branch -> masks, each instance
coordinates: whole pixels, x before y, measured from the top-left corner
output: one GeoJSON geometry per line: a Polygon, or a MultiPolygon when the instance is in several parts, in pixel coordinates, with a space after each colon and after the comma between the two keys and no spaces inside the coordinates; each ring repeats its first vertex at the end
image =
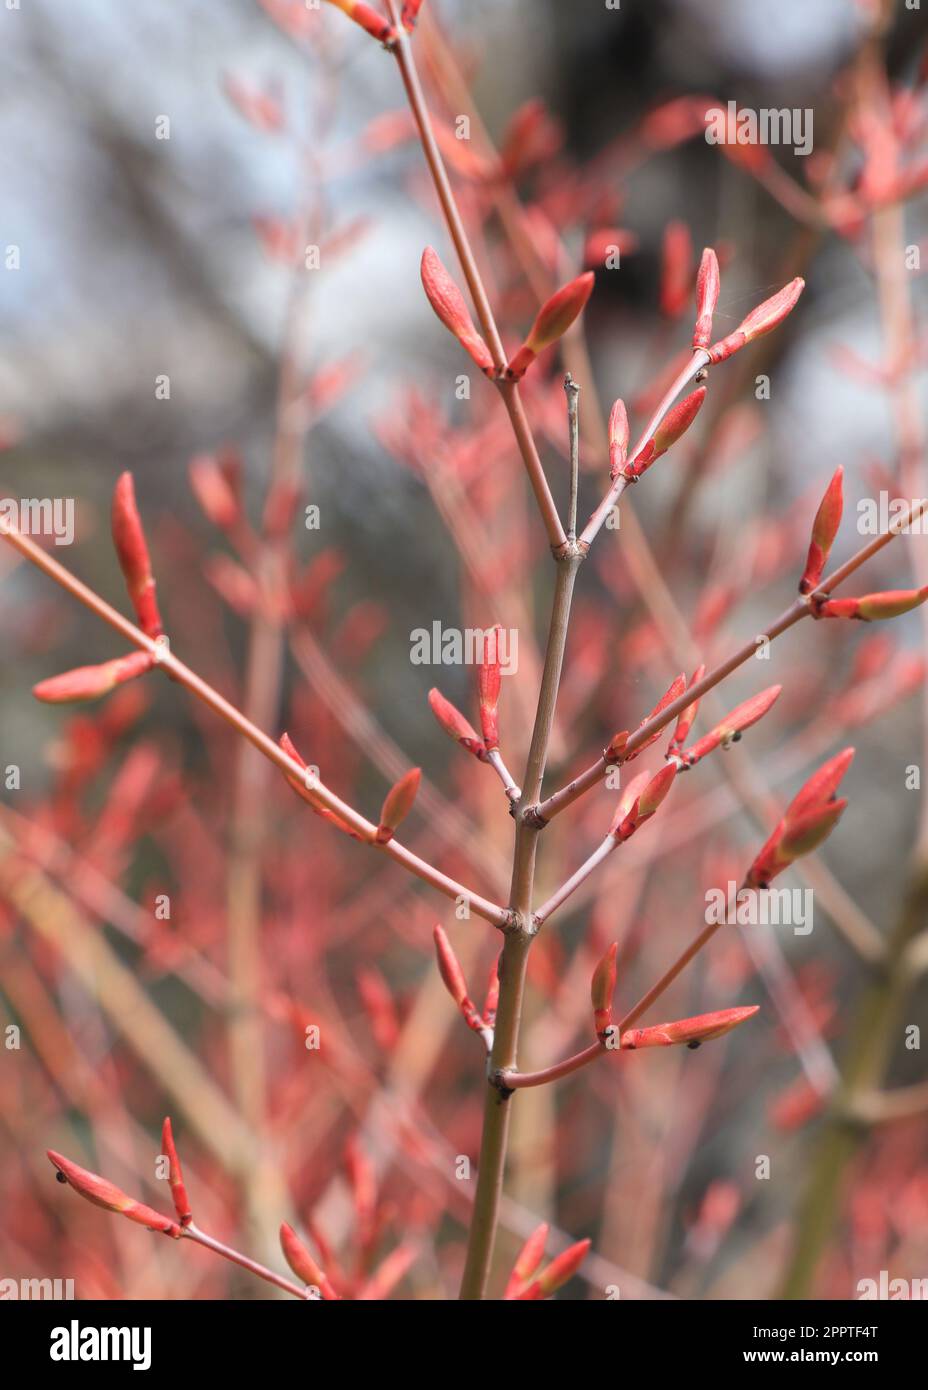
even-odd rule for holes
{"type": "MultiPolygon", "coordinates": [[[[270,737],[172,653],[166,640],[149,637],[11,524],[6,518],[0,516],[0,535],[32,563],[139,649],[148,652],[169,677],[183,686],[253,744],[259,751],[292,780],[305,784],[305,770],[270,737]]],[[[375,839],[377,828],[315,778],[312,785],[313,796],[323,807],[332,812],[363,840],[451,899],[463,899],[476,914],[500,928],[509,922],[509,914],[505,909],[476,894],[425,861],[394,839],[379,845],[375,839]]]]}
{"type": "MultiPolygon", "coordinates": [[[[739,649],[633,733],[628,740],[626,757],[673,721],[686,708],[715,687],[756,654],[758,637],[762,636],[772,641],[805,617],[812,616],[817,602],[821,601],[928,509],[928,498],[916,500],[886,531],[869,542],[824,580],[815,592],[798,599],[758,636],[742,645],[739,649]]],[[[557,792],[528,811],[539,827],[548,823],[598,782],[609,765],[604,754],[598,760],[557,792]]]]}

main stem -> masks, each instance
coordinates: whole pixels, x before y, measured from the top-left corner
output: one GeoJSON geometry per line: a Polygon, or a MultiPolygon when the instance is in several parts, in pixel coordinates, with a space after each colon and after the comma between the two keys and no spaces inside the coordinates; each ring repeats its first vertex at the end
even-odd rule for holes
{"type": "Polygon", "coordinates": [[[489,1062],[477,1182],[465,1267],[460,1292],[461,1300],[481,1300],[485,1295],[494,1248],[506,1160],[512,1091],[499,1083],[500,1073],[516,1068],[522,1005],[528,956],[535,929],[531,912],[538,827],[524,817],[523,808],[533,806],[541,790],[561,674],[575,579],[583,556],[574,544],[557,562],[557,574],[542,679],[520,801],[514,809],[516,831],[510,899],[511,923],[505,930],[505,939],[499,967],[500,993],[493,1048],[489,1062]]]}

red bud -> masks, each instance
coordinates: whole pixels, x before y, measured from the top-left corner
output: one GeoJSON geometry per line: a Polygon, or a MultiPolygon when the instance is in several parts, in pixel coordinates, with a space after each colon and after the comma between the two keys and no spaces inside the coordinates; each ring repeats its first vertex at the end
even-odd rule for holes
{"type": "MultiPolygon", "coordinates": [[[[686,679],[684,674],[680,673],[674,680],[652,710],[639,725],[640,729],[659,714],[670,704],[683,694],[686,688],[686,679]]],[[[653,733],[629,754],[626,761],[631,762],[659,738],[662,730],[653,733]]],[[[620,748],[616,746],[616,756],[611,759],[609,756],[617,742],[622,740],[623,735],[616,735],[607,751],[607,760],[620,760],[621,754],[620,748]]],[[[627,742],[627,733],[624,738],[627,742]]]]}
{"type": "Polygon", "coordinates": [[[847,802],[835,800],[835,793],[854,755],[854,748],[847,748],[828,761],[809,778],[788,806],[786,812],[753,862],[745,881],[747,887],[766,888],[773,878],[796,859],[818,847],[829,835],[843,812],[847,802]]]}
{"type": "MultiPolygon", "coordinates": [[[[297,777],[285,772],[286,780],[292,788],[310,807],[318,815],[329,822],[342,832],[361,842],[364,838],[338,815],[321,804],[313,794],[311,786],[306,779],[297,777]]],[[[306,771],[307,765],[301,756],[286,731],[280,737],[279,744],[283,751],[306,771]]],[[[369,844],[377,840],[368,840],[369,844]]]]}
{"type": "Polygon", "coordinates": [[[501,684],[501,667],[499,649],[500,626],[496,625],[485,639],[479,670],[479,692],[481,725],[485,746],[488,750],[497,748],[499,744],[498,717],[497,713],[501,684]]]}
{"type": "Polygon", "coordinates": [[[646,1047],[685,1044],[692,1047],[724,1035],[758,1012],[759,1005],[726,1009],[669,1023],[664,1023],[640,1029],[629,1029],[621,1035],[620,1045],[623,1049],[634,1050],[646,1047]]]}
{"type": "Polygon", "coordinates": [[[797,277],[775,294],[751,311],[734,332],[707,349],[712,363],[724,361],[745,345],[777,327],[789,314],[795,306],[805,286],[804,280],[797,277]]]}
{"type": "Polygon", "coordinates": [[[83,1197],[94,1204],[105,1209],[125,1216],[129,1219],[154,1231],[166,1234],[176,1239],[182,1235],[181,1226],[148,1206],[131,1198],[112,1183],[70,1161],[55,1151],[48,1150],[47,1155],[61,1176],[83,1197]]]}
{"type": "Polygon", "coordinates": [[[113,494],[111,522],[113,539],[130,598],[136,613],[139,625],[148,636],[157,637],[163,630],[157,602],[148,549],[136,503],[132,475],[125,471],[117,481],[113,494]]]}
{"type": "Polygon", "coordinates": [[[838,466],[825,492],[815,517],[805,569],[799,585],[800,593],[808,593],[816,588],[820,581],[841,521],[843,506],[843,468],[838,466]]]}
{"type": "Polygon", "coordinates": [[[591,294],[595,278],[593,272],[588,271],[560,289],[546,301],[539,312],[526,340],[507,366],[506,373],[509,378],[515,380],[520,379],[539,353],[562,336],[581,312],[591,294]]]}
{"type": "Polygon", "coordinates": [[[616,960],[617,954],[617,944],[613,943],[595,969],[591,981],[591,1000],[594,1012],[594,1024],[597,1035],[601,1037],[612,1021],[612,1004],[615,991],[617,974],[616,960]]]}
{"type": "Polygon", "coordinates": [[[138,651],[102,664],[77,668],[40,682],[33,687],[33,695],[40,700],[49,703],[62,703],[92,700],[107,694],[116,687],[147,672],[154,665],[154,659],[149,652],[138,651]]]}
{"type": "Polygon", "coordinates": [[[711,248],[706,248],[703,252],[697,278],[697,317],[693,337],[693,348],[707,348],[710,342],[713,318],[720,291],[720,277],[718,261],[715,251],[711,248]]]}
{"type": "Polygon", "coordinates": [[[625,796],[620,802],[620,807],[610,827],[610,833],[621,842],[628,840],[644,822],[652,817],[669,791],[677,771],[676,763],[667,763],[648,781],[646,773],[633,780],[628,793],[634,788],[635,794],[629,803],[625,796]],[[623,818],[622,813],[627,805],[627,810],[623,818]]]}
{"type": "Polygon", "coordinates": [[[928,597],[928,584],[920,589],[885,591],[866,595],[859,598],[827,599],[815,608],[816,616],[830,618],[850,618],[865,621],[878,621],[897,617],[920,606],[928,597]]]}
{"type": "Polygon", "coordinates": [[[542,1223],[532,1233],[523,1246],[515,1262],[504,1296],[507,1299],[515,1298],[526,1283],[536,1274],[544,1257],[544,1252],[549,1230],[547,1223],[542,1223]]]}
{"type": "Polygon", "coordinates": [[[283,1254],[291,1270],[307,1287],[318,1288],[323,1299],[331,1301],[337,1299],[337,1295],[329,1280],[315,1260],[290,1226],[286,1223],[282,1223],[280,1229],[280,1242],[283,1254]]]}
{"type": "Polygon", "coordinates": [[[832,800],[855,755],[854,747],[847,747],[827,761],[814,773],[808,778],[787,808],[786,817],[802,815],[811,808],[832,800]]]}
{"type": "Polygon", "coordinates": [[[469,1027],[479,1032],[484,1028],[484,1021],[477,1012],[476,1007],[467,992],[465,977],[448,938],[440,925],[436,925],[433,930],[439,969],[443,983],[462,1014],[469,1027]]]}
{"type": "Polygon", "coordinates": [[[617,399],[612,408],[608,424],[610,475],[613,480],[619,475],[626,460],[629,438],[629,424],[625,404],[621,399],[617,399]]]}
{"type": "Polygon", "coordinates": [[[176,1151],[170,1118],[165,1116],[162,1132],[162,1150],[169,1163],[169,1182],[176,1213],[181,1226],[187,1226],[193,1217],[183,1178],[182,1169],[176,1151]]]}
{"type": "Polygon", "coordinates": [[[486,749],[473,728],[463,715],[434,687],[429,693],[428,700],[433,713],[444,730],[464,748],[482,760],[486,759],[486,749]]]}
{"type": "Polygon", "coordinates": [[[623,468],[624,477],[631,479],[638,478],[684,434],[694,421],[706,397],[706,387],[700,387],[670,409],[652,437],[633,460],[623,468]]]}
{"type": "Polygon", "coordinates": [[[465,978],[447,935],[440,925],[435,925],[433,932],[441,977],[449,993],[456,1004],[461,1007],[467,999],[467,990],[465,978]]]}
{"type": "Polygon", "coordinates": [[[421,277],[423,286],[430,303],[438,318],[458,340],[481,370],[490,376],[494,369],[492,357],[486,344],[476,329],[460,291],[433,248],[426,246],[421,259],[421,277]]]}
{"type": "Polygon", "coordinates": [[[572,1278],[579,1268],[587,1254],[591,1244],[590,1240],[583,1240],[573,1245],[552,1260],[539,1277],[518,1297],[522,1300],[530,1300],[545,1299],[555,1292],[572,1278]]]}
{"type": "Polygon", "coordinates": [[[627,818],[650,779],[650,773],[643,771],[633,777],[629,783],[621,788],[618,805],[610,827],[610,834],[616,835],[620,826],[627,818]]]}
{"type": "Polygon", "coordinates": [[[393,36],[394,32],[387,19],[362,0],[328,0],[380,42],[385,42],[393,36]]]}
{"type": "Polygon", "coordinates": [[[393,836],[394,831],[410,812],[418,792],[421,779],[421,769],[412,767],[391,789],[384,800],[376,837],[378,843],[387,843],[393,836]]]}
{"type": "MultiPolygon", "coordinates": [[[[672,737],[668,746],[668,755],[678,751],[686,741],[698,711],[699,701],[695,702],[684,709],[678,717],[677,723],[672,737]]],[[[701,680],[705,674],[705,664],[700,664],[694,673],[686,689],[691,688],[701,680]]]]}
{"type": "Polygon", "coordinates": [[[687,765],[692,766],[720,745],[727,747],[731,743],[739,740],[743,731],[757,722],[769,711],[781,692],[782,687],[778,685],[766,689],[737,706],[709,733],[700,739],[689,749],[682,752],[680,756],[687,765]]]}

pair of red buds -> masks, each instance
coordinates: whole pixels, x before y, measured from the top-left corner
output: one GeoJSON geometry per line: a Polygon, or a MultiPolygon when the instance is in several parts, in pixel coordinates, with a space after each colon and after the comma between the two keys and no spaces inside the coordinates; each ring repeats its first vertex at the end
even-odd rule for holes
{"type": "MultiPolygon", "coordinates": [[[[117,556],[140,628],[149,637],[158,638],[163,632],[148,549],[136,503],[132,475],[125,471],[118,480],[113,495],[111,525],[117,556]]],[[[147,672],[155,663],[155,657],[148,651],[136,651],[105,663],[77,668],[39,683],[33,687],[33,694],[40,700],[51,703],[77,702],[99,698],[115,688],[147,672]]]]}
{"type": "MultiPolygon", "coordinates": [[[[705,1042],[725,1035],[758,1012],[759,1006],[742,1006],[712,1012],[679,1020],[623,1031],[619,1039],[619,1049],[634,1050],[655,1046],[685,1045],[693,1049],[705,1042]]],[[[595,969],[591,979],[591,998],[596,1035],[605,1042],[610,1031],[613,1027],[612,1012],[617,976],[617,945],[613,943],[595,969]]]]}
{"type": "Polygon", "coordinates": [[[176,1221],[127,1195],[114,1184],[69,1160],[54,1150],[47,1151],[47,1155],[56,1169],[59,1180],[68,1183],[85,1199],[102,1208],[121,1215],[149,1229],[179,1239],[193,1218],[174,1143],[170,1119],[165,1117],[162,1133],[162,1149],[169,1162],[169,1182],[177,1217],[176,1221]]]}
{"type": "MultiPolygon", "coordinates": [[[[168,1179],[177,1220],[173,1219],[130,1197],[114,1184],[52,1150],[48,1150],[48,1157],[56,1169],[59,1180],[68,1184],[80,1195],[97,1206],[120,1215],[150,1230],[178,1239],[184,1236],[187,1227],[192,1227],[192,1211],[174,1141],[170,1118],[165,1118],[162,1131],[162,1151],[168,1162],[168,1179]]],[[[280,1229],[280,1239],[283,1252],[289,1266],[305,1285],[318,1289],[322,1299],[334,1300],[338,1296],[325,1274],[289,1226],[285,1222],[280,1229]]]]}
{"type": "Polygon", "coordinates": [[[592,1243],[587,1239],[575,1243],[558,1255],[541,1270],[550,1227],[543,1223],[532,1234],[525,1243],[516,1260],[503,1297],[508,1301],[534,1301],[548,1298],[571,1279],[579,1269],[592,1243]]]}
{"type": "Polygon", "coordinates": [[[697,280],[697,318],[693,338],[693,348],[706,352],[711,363],[716,364],[726,360],[743,347],[777,328],[792,311],[806,286],[804,280],[798,276],[751,311],[733,332],[710,346],[711,326],[720,288],[720,277],[717,259],[710,247],[704,251],[697,280]]]}
{"type": "Polygon", "coordinates": [[[854,756],[855,749],[849,747],[828,761],[809,778],[788,806],[784,815],[752,864],[745,880],[747,888],[766,888],[775,877],[796,860],[817,848],[830,834],[847,805],[846,799],[837,799],[837,790],[854,756]]]}
{"type": "MultiPolygon", "coordinates": [[[[667,751],[667,757],[675,759],[678,765],[685,768],[691,766],[719,746],[727,747],[738,740],[743,732],[766,714],[780,694],[782,687],[774,685],[738,705],[690,749],[684,751],[683,747],[698,712],[699,700],[694,701],[679,714],[667,751]]],[[[636,746],[631,753],[625,752],[631,735],[626,729],[614,736],[604,753],[607,764],[624,764],[633,760],[659,738],[662,730],[658,729],[636,746]]],[[[705,676],[705,667],[701,665],[694,673],[688,686],[682,673],[675,678],[659,701],[638,727],[643,728],[680,697],[686,689],[695,686],[705,676]]]]}
{"type": "MultiPolygon", "coordinates": [[[[928,597],[928,585],[917,589],[882,591],[858,597],[826,598],[813,599],[812,612],[814,617],[854,619],[864,621],[878,621],[897,617],[921,605],[928,597]]],[[[806,564],[799,586],[800,594],[813,594],[821,581],[843,515],[843,469],[839,466],[829,482],[814,519],[806,564]]]]}
{"type": "Polygon", "coordinates": [[[626,408],[621,398],[614,403],[608,424],[610,468],[610,474],[613,480],[621,474],[630,482],[635,481],[687,431],[694,421],[706,398],[706,387],[699,387],[669,410],[654,433],[645,443],[632,460],[627,460],[629,429],[626,408]]]}
{"type": "MultiPolygon", "coordinates": [[[[713,248],[704,248],[696,278],[696,319],[692,342],[692,348],[706,351],[713,363],[725,360],[745,345],[777,327],[793,309],[804,288],[804,280],[796,278],[749,313],[734,332],[711,346],[712,323],[720,292],[720,273],[718,259],[713,248]]],[[[689,290],[691,270],[691,240],[685,224],[674,222],[667,227],[664,238],[661,301],[663,311],[673,318],[682,312],[689,290]]]]}
{"type": "MultiPolygon", "coordinates": [[[[423,253],[421,264],[422,283],[430,303],[437,316],[466,350],[480,369],[489,377],[497,376],[498,372],[489,348],[475,326],[460,290],[432,247],[427,247],[423,253]]],[[[592,291],[594,280],[593,272],[585,272],[552,295],[541,308],[526,339],[505,367],[504,376],[511,381],[519,380],[538,355],[562,336],[582,311],[592,291]]]]}
{"type": "MultiPolygon", "coordinates": [[[[697,316],[692,341],[693,350],[705,352],[711,363],[724,361],[743,346],[777,327],[793,309],[804,287],[804,281],[796,278],[776,294],[751,311],[732,334],[710,346],[713,318],[720,291],[720,274],[716,253],[711,247],[703,251],[696,283],[697,316]]],[[[609,421],[610,474],[613,480],[621,475],[631,482],[636,480],[689,429],[704,402],[706,391],[701,386],[669,410],[654,433],[631,460],[627,459],[629,428],[624,401],[616,400],[609,421]]],[[[682,239],[675,234],[666,244],[677,258],[681,256],[682,239]]],[[[674,280],[673,307],[677,309],[680,290],[678,274],[674,280]]]]}
{"type": "Polygon", "coordinates": [[[500,626],[496,625],[485,637],[478,672],[479,705],[482,740],[464,715],[434,687],[429,692],[428,701],[435,718],[448,735],[481,761],[488,761],[488,755],[499,748],[498,706],[501,689],[500,626]]]}
{"type": "Polygon", "coordinates": [[[499,992],[499,980],[495,961],[490,977],[487,994],[482,1012],[478,1010],[468,993],[465,976],[447,935],[440,925],[435,925],[433,933],[440,975],[445,986],[469,1027],[482,1036],[488,1045],[492,1045],[492,1031],[495,1021],[499,992]]]}

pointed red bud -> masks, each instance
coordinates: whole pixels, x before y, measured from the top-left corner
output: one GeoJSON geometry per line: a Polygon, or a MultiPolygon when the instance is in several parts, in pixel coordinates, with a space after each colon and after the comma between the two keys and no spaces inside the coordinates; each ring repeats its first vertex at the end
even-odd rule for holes
{"type": "Polygon", "coordinates": [[[443,729],[464,748],[475,756],[485,761],[486,757],[485,746],[463,714],[435,688],[429,691],[428,699],[433,714],[443,729]]]}
{"type": "Polygon", "coordinates": [[[504,1299],[514,1299],[537,1272],[543,1259],[549,1230],[548,1223],[542,1223],[529,1236],[518,1255],[505,1291],[504,1299]]]}
{"type": "Polygon", "coordinates": [[[624,466],[623,475],[629,479],[638,478],[684,434],[693,423],[706,397],[706,387],[700,387],[670,409],[661,423],[634,460],[624,466]]]}
{"type": "Polygon", "coordinates": [[[610,476],[613,480],[619,475],[626,460],[629,440],[629,424],[625,404],[621,399],[617,399],[612,407],[608,425],[610,476]]]}
{"type": "Polygon", "coordinates": [[[493,361],[487,345],[476,329],[461,292],[432,247],[426,247],[421,258],[421,277],[423,286],[432,308],[441,321],[458,340],[481,370],[489,375],[493,373],[493,361]]]}
{"type": "Polygon", "coordinates": [[[713,318],[720,291],[720,274],[716,252],[711,248],[706,248],[703,252],[697,278],[697,317],[693,337],[693,348],[707,348],[710,342],[713,318]]]}
{"type": "Polygon", "coordinates": [[[395,831],[411,810],[418,792],[421,779],[421,769],[412,768],[390,789],[383,803],[376,837],[377,843],[384,844],[392,838],[395,831]]]}
{"type": "MultiPolygon", "coordinates": [[[[657,716],[670,704],[682,695],[686,688],[686,679],[684,673],[680,673],[672,682],[650,713],[642,720],[638,727],[642,728],[657,716]]],[[[627,756],[626,761],[631,762],[659,738],[662,731],[658,730],[652,733],[627,756]]],[[[617,741],[622,739],[622,735],[616,735],[612,742],[607,750],[607,761],[617,761],[621,759],[621,752],[616,748],[617,756],[610,759],[609,755],[617,741]]],[[[624,736],[627,743],[628,734],[624,736]]]]}
{"type": "Polygon", "coordinates": [[[833,799],[857,751],[852,747],[847,747],[827,761],[809,777],[787,807],[786,817],[802,815],[810,809],[833,799]]]}
{"type": "Polygon", "coordinates": [[[642,824],[653,816],[670,789],[677,771],[676,763],[666,763],[650,780],[645,773],[634,779],[628,790],[628,796],[621,799],[619,809],[610,827],[610,833],[621,842],[629,839],[642,824]],[[629,797],[633,788],[635,792],[634,798],[629,797]],[[625,810],[624,819],[621,813],[625,810]],[[644,785],[640,786],[643,779],[644,785]]]}
{"type": "Polygon", "coordinates": [[[738,705],[710,732],[697,741],[690,749],[684,749],[680,756],[687,766],[692,766],[720,745],[726,748],[739,740],[743,732],[761,719],[773,705],[781,693],[782,687],[778,685],[766,689],[738,705]]]}
{"type": "Polygon", "coordinates": [[[820,581],[841,521],[843,506],[843,468],[838,466],[825,492],[814,519],[806,566],[799,585],[799,592],[805,594],[814,590],[820,581]]]}
{"type": "Polygon", "coordinates": [[[614,735],[604,752],[603,756],[607,764],[614,765],[623,761],[627,744],[630,736],[630,730],[622,730],[614,735]]]}
{"type": "Polygon", "coordinates": [[[613,943],[595,969],[591,981],[591,1000],[594,1012],[594,1024],[597,1035],[601,1036],[612,1023],[612,1005],[616,986],[617,970],[616,962],[617,952],[617,944],[613,943]]]}
{"type": "Polygon", "coordinates": [[[590,270],[564,286],[548,299],[539,312],[526,340],[507,366],[506,373],[510,380],[520,379],[539,353],[552,344],[564,334],[583,309],[592,292],[595,276],[590,270]]]}
{"type": "Polygon", "coordinates": [[[830,618],[850,618],[865,621],[878,621],[897,617],[918,607],[928,599],[928,584],[920,589],[885,591],[870,594],[857,598],[828,599],[816,607],[816,616],[830,618]]]}
{"type": "Polygon", "coordinates": [[[522,1300],[535,1300],[548,1298],[576,1274],[588,1252],[591,1242],[586,1239],[573,1245],[552,1260],[538,1278],[518,1297],[522,1300]]]}
{"type": "Polygon", "coordinates": [[[726,1009],[668,1023],[659,1024],[639,1029],[629,1029],[621,1035],[620,1045],[622,1049],[634,1050],[646,1047],[685,1044],[692,1048],[697,1047],[703,1042],[723,1036],[757,1013],[759,1005],[726,1009]]]}
{"type": "MultiPolygon", "coordinates": [[[[343,833],[357,840],[368,843],[377,843],[376,839],[365,839],[338,815],[321,804],[313,794],[313,790],[307,779],[284,772],[287,781],[292,788],[310,807],[318,815],[329,822],[343,833]]],[[[305,771],[308,767],[289,736],[285,731],[279,739],[279,747],[305,771]]]]}
{"type": "Polygon", "coordinates": [[[79,1194],[92,1203],[107,1210],[120,1214],[150,1230],[166,1234],[176,1239],[182,1235],[181,1227],[177,1223],[144,1204],[131,1198],[112,1183],[74,1163],[55,1151],[48,1150],[47,1155],[61,1178],[74,1188],[79,1194]]]}
{"type": "MultiPolygon", "coordinates": [[[[698,699],[682,711],[678,718],[674,733],[668,746],[668,755],[678,751],[685,742],[697,715],[699,704],[698,699]]],[[[703,677],[706,669],[704,664],[700,664],[694,673],[687,687],[688,690],[698,683],[703,677]]]]}
{"type": "Polygon", "coordinates": [[[92,700],[107,694],[116,687],[146,673],[154,664],[154,659],[149,652],[138,651],[99,665],[76,668],[38,683],[33,688],[32,694],[41,701],[49,703],[65,703],[92,700]]]}
{"type": "Polygon", "coordinates": [[[790,803],[784,815],[753,862],[745,881],[747,887],[766,888],[775,876],[795,860],[817,848],[831,832],[846,807],[847,801],[834,799],[837,789],[854,755],[854,748],[847,748],[824,764],[806,782],[790,803]]]}
{"type": "Polygon", "coordinates": [[[464,975],[447,935],[439,924],[433,930],[439,969],[442,980],[469,1027],[479,1032],[484,1026],[483,1020],[477,1012],[476,1007],[468,994],[464,975]]]}
{"type": "Polygon", "coordinates": [[[282,1222],[279,1235],[282,1251],[291,1271],[308,1287],[318,1289],[322,1298],[331,1301],[338,1298],[329,1280],[309,1251],[290,1226],[282,1222]]]}
{"type": "Polygon", "coordinates": [[[638,807],[636,815],[636,826],[652,816],[668,793],[676,774],[676,767],[665,765],[651,778],[638,800],[638,807]]]}
{"type": "Polygon", "coordinates": [[[176,1213],[181,1226],[187,1226],[192,1219],[192,1213],[183,1178],[182,1170],[175,1146],[170,1118],[165,1116],[162,1132],[162,1153],[167,1157],[169,1165],[168,1178],[176,1213]]]}
{"type": "Polygon", "coordinates": [[[394,30],[386,18],[362,0],[328,0],[380,42],[385,42],[394,36],[394,30]]]}
{"type": "Polygon", "coordinates": [[[751,311],[734,332],[707,349],[712,363],[724,361],[748,343],[778,327],[794,308],[805,286],[804,280],[797,277],[775,294],[751,311]]]}
{"type": "Polygon", "coordinates": [[[501,666],[499,650],[501,627],[497,624],[485,638],[478,676],[481,726],[486,750],[494,749],[499,746],[498,713],[498,706],[501,684],[501,666]]]}
{"type": "Polygon", "coordinates": [[[620,827],[627,818],[650,780],[650,774],[644,771],[634,776],[621,790],[617,808],[610,826],[610,834],[617,835],[620,827]]]}
{"type": "Polygon", "coordinates": [[[459,963],[448,938],[441,926],[436,924],[433,933],[441,977],[450,995],[460,1009],[468,999],[466,982],[459,963]]]}
{"type": "Polygon", "coordinates": [[[111,520],[113,538],[119,562],[140,627],[148,636],[157,637],[163,630],[157,602],[148,549],[136,502],[132,475],[125,471],[117,481],[113,494],[111,520]]]}

